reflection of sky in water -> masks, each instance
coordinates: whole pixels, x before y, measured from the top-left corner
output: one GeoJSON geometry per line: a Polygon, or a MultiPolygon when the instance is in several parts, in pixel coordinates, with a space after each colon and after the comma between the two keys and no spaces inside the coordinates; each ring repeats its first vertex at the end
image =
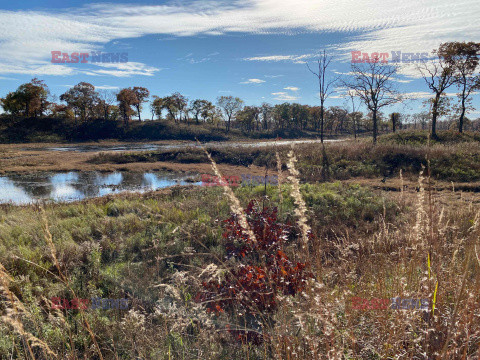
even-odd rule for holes
{"type": "Polygon", "coordinates": [[[61,173],[51,176],[50,181],[53,187],[53,189],[50,194],[50,199],[57,201],[71,201],[83,199],[85,196],[82,191],[79,190],[74,187],[74,183],[78,183],[79,175],[73,171],[68,173],[61,173]]]}
{"type": "Polygon", "coordinates": [[[50,199],[57,201],[71,201],[83,199],[86,196],[82,192],[76,189],[72,186],[65,183],[66,184],[60,184],[56,185],[50,195],[50,199]]]}
{"type": "Polygon", "coordinates": [[[0,203],[7,203],[12,202],[18,204],[26,204],[31,202],[32,198],[22,189],[16,186],[12,181],[5,177],[0,177],[0,203]]]}
{"type": "Polygon", "coordinates": [[[50,181],[54,186],[57,184],[63,184],[70,183],[78,181],[78,179],[79,175],[75,172],[69,172],[67,173],[59,173],[52,176],[51,175],[50,181]]]}
{"type": "Polygon", "coordinates": [[[123,179],[123,177],[122,173],[118,172],[114,172],[114,173],[103,175],[105,174],[96,174],[95,184],[100,186],[105,185],[120,185],[123,179]]]}
{"type": "Polygon", "coordinates": [[[177,181],[170,179],[164,177],[162,178],[157,177],[155,174],[151,173],[145,173],[144,176],[143,186],[142,187],[146,190],[154,190],[171,186],[177,185],[178,183],[177,181]]]}
{"type": "Polygon", "coordinates": [[[53,173],[17,174],[0,178],[0,203],[26,204],[39,200],[51,200],[61,202],[66,202],[118,193],[126,191],[134,191],[141,192],[160,189],[176,185],[200,185],[202,182],[192,183],[186,182],[183,177],[171,175],[148,173],[125,173],[117,172],[109,173],[87,172],[53,173]]]}

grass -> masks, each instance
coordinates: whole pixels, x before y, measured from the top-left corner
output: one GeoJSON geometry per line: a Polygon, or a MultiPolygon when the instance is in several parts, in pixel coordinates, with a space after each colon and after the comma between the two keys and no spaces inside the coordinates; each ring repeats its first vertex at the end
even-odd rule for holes
{"type": "MultiPolygon", "coordinates": [[[[400,169],[407,176],[416,177],[423,166],[427,166],[427,156],[430,161],[433,178],[444,181],[469,182],[480,180],[480,143],[474,143],[468,142],[448,145],[436,144],[430,146],[422,145],[405,145],[382,143],[375,146],[367,141],[347,141],[336,143],[327,143],[323,152],[320,144],[307,144],[297,145],[300,179],[309,182],[329,180],[343,180],[358,177],[373,177],[388,178],[398,176],[400,169]]],[[[168,162],[181,164],[206,163],[207,160],[201,149],[189,148],[182,150],[160,151],[125,153],[104,153],[92,156],[87,162],[91,164],[122,164],[168,162]]],[[[214,149],[210,150],[215,161],[220,164],[248,167],[252,165],[269,168],[275,171],[276,165],[275,151],[273,147],[252,149],[244,148],[214,149]]],[[[288,147],[279,147],[280,154],[285,157],[288,151],[288,147]]]]}
{"type": "MultiPolygon", "coordinates": [[[[473,358],[478,348],[475,344],[480,339],[478,319],[472,316],[478,310],[478,264],[471,260],[466,268],[466,258],[478,238],[479,208],[466,198],[458,198],[453,194],[431,194],[432,205],[427,191],[384,195],[357,185],[328,183],[301,185],[300,190],[306,205],[308,221],[315,236],[309,244],[309,262],[318,284],[306,296],[283,300],[276,317],[271,347],[236,344],[223,329],[228,319],[207,314],[194,299],[200,288],[197,280],[206,269],[223,257],[222,221],[230,215],[229,203],[219,188],[179,188],[141,195],[124,195],[69,204],[49,204],[45,208],[60,270],[67,278],[78,297],[130,298],[130,310],[85,310],[83,320],[77,310],[59,312],[50,308],[48,299],[54,296],[72,298],[71,292],[54,274],[59,274],[44,238],[44,223],[37,207],[2,206],[0,213],[1,262],[14,279],[9,288],[28,310],[20,319],[29,333],[45,342],[57,354],[95,359],[99,356],[85,325],[86,319],[105,359],[187,359],[263,359],[268,358],[315,359],[331,354],[336,358],[355,359],[393,358],[401,352],[408,358],[441,352],[446,338],[450,337],[446,358],[456,359],[464,353],[473,358]],[[365,311],[350,309],[351,296],[386,298],[401,296],[431,299],[435,283],[439,282],[435,314],[411,311],[365,311]],[[428,279],[427,253],[431,255],[431,275],[428,279]],[[452,322],[452,311],[455,306],[457,319],[452,322]]],[[[27,358],[25,344],[8,325],[0,325],[0,357],[27,358]]],[[[268,186],[265,199],[263,187],[233,189],[242,206],[254,197],[271,205],[279,204],[280,198],[276,188],[268,186]]],[[[294,221],[295,200],[290,197],[290,186],[284,185],[279,217],[287,223],[294,221]]],[[[295,257],[302,256],[293,241],[286,250],[295,257]]],[[[36,356],[48,358],[41,349],[33,347],[36,356]]]]}
{"type": "MultiPolygon", "coordinates": [[[[167,301],[157,285],[161,283],[169,284],[175,274],[205,266],[214,260],[210,254],[222,255],[221,238],[222,224],[217,221],[228,217],[230,212],[228,203],[222,196],[220,190],[214,188],[190,190],[184,188],[141,196],[131,195],[98,199],[74,204],[46,205],[46,212],[61,269],[79,298],[90,298],[94,296],[117,298],[127,295],[131,300],[132,307],[130,313],[120,313],[113,311],[91,311],[85,313],[102,348],[113,350],[110,339],[101,334],[113,334],[119,354],[125,358],[132,358],[135,351],[118,322],[125,321],[136,312],[149,319],[141,335],[162,340],[155,346],[150,345],[152,354],[166,353],[166,343],[173,341],[172,336],[181,336],[185,347],[191,347],[189,351],[197,351],[199,357],[207,343],[200,344],[201,337],[189,339],[187,328],[177,335],[153,335],[157,326],[169,328],[176,323],[155,312],[152,304],[157,300],[167,301]],[[207,256],[189,256],[189,247],[200,254],[205,252],[205,245],[208,249],[207,256]]],[[[5,205],[0,212],[1,262],[16,280],[12,289],[27,307],[39,327],[29,326],[29,331],[42,338],[57,352],[74,337],[78,352],[95,356],[88,346],[88,340],[77,313],[73,310],[61,315],[51,310],[46,299],[56,296],[71,298],[70,294],[63,284],[50,274],[57,272],[43,237],[43,223],[39,212],[34,206],[16,207],[5,205]],[[67,317],[59,332],[55,323],[60,321],[60,316],[67,317]]],[[[365,217],[361,224],[372,226],[377,214],[383,211],[384,201],[358,186],[343,186],[339,184],[311,185],[305,192],[306,205],[326,203],[331,204],[328,214],[313,210],[322,220],[314,225],[356,222],[357,214],[352,213],[351,202],[357,198],[358,206],[365,205],[365,217]]],[[[243,204],[252,197],[262,198],[262,188],[237,188],[236,193],[243,204]]],[[[1,331],[5,340],[0,350],[1,357],[8,356],[14,348],[13,338],[4,326],[1,331]]],[[[282,208],[282,218],[286,220],[293,216],[293,199],[286,199],[282,208]]],[[[268,187],[267,192],[273,205],[279,199],[274,187],[268,187]]],[[[399,209],[387,200],[386,205],[388,215],[391,219],[399,209]]],[[[198,290],[185,285],[185,296],[191,299],[198,290]]],[[[222,349],[220,342],[215,351],[228,353],[235,350],[222,349]]],[[[364,233],[367,229],[357,225],[357,233],[364,233]]],[[[128,330],[132,337],[138,324],[131,324],[134,328],[128,330]]],[[[288,198],[288,190],[284,189],[284,197],[288,198]]],[[[20,358],[20,347],[15,355],[20,358]]]]}
{"type": "Polygon", "coordinates": [[[437,139],[429,139],[429,131],[396,131],[398,132],[385,135],[379,136],[379,142],[388,144],[417,145],[427,145],[429,140],[432,144],[455,144],[469,142],[480,142],[480,134],[477,132],[468,132],[460,133],[457,131],[439,131],[437,139]]]}
{"type": "MultiPolygon", "coordinates": [[[[145,194],[124,194],[69,204],[45,204],[45,217],[38,206],[0,206],[0,262],[4,268],[0,292],[4,300],[0,305],[0,358],[56,358],[33,339],[38,339],[60,358],[119,359],[390,359],[413,358],[473,359],[479,357],[480,326],[479,317],[480,273],[477,242],[480,237],[480,199],[476,193],[467,194],[448,190],[436,192],[422,165],[427,153],[431,164],[447,168],[440,160],[458,155],[457,162],[467,157],[463,164],[470,164],[478,152],[471,144],[437,145],[430,147],[382,144],[374,148],[365,142],[327,145],[323,154],[317,147],[299,146],[289,155],[286,148],[272,154],[272,149],[223,151],[211,154],[217,162],[262,165],[275,168],[278,157],[289,164],[281,170],[292,177],[280,187],[240,187],[231,189],[179,187],[145,194]],[[280,221],[294,227],[283,250],[294,262],[306,262],[313,276],[305,291],[295,296],[278,296],[277,310],[263,331],[265,341],[259,344],[235,341],[227,331],[239,314],[221,313],[217,315],[207,313],[204,304],[195,300],[203,288],[202,283],[212,276],[225,277],[224,221],[234,213],[238,216],[252,198],[269,207],[278,207],[280,221]],[[407,175],[418,179],[417,187],[388,193],[345,182],[314,182],[363,175],[388,176],[403,168],[407,175]],[[73,293],[80,297],[129,298],[130,310],[87,310],[83,313],[73,310],[58,311],[50,308],[50,297],[71,298],[73,293]],[[351,307],[353,296],[369,299],[394,297],[428,299],[429,310],[356,310],[351,307]],[[12,293],[26,310],[16,313],[14,319],[23,325],[23,333],[12,325],[12,302],[7,299],[12,293]]],[[[99,163],[146,154],[108,154],[94,157],[99,163]]],[[[183,156],[200,156],[195,149],[183,156]]],[[[438,177],[440,172],[432,166],[431,173],[438,177]]]]}

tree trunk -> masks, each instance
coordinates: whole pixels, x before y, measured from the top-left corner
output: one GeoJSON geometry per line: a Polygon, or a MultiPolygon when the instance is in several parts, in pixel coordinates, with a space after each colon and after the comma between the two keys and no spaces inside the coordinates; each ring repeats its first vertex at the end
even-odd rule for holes
{"type": "Polygon", "coordinates": [[[141,121],[140,106],[137,106],[137,110],[139,119],[139,121],[141,121]]]}
{"type": "Polygon", "coordinates": [[[324,139],[324,108],[323,101],[321,102],[320,117],[320,126],[321,130],[320,131],[321,143],[323,143],[324,139]]]}
{"type": "Polygon", "coordinates": [[[461,112],[459,120],[459,132],[462,133],[463,131],[464,122],[464,118],[466,110],[465,101],[465,90],[466,92],[465,85],[462,92],[461,111],[461,112]]]}
{"type": "Polygon", "coordinates": [[[373,110],[373,114],[372,118],[373,122],[373,143],[376,144],[377,140],[377,131],[378,133],[377,124],[377,109],[373,110]]]}
{"type": "Polygon", "coordinates": [[[355,116],[354,114],[352,121],[353,119],[353,123],[354,139],[358,138],[357,137],[356,124],[355,116]]]}
{"type": "Polygon", "coordinates": [[[431,136],[433,139],[437,139],[438,137],[436,131],[436,127],[438,112],[438,106],[440,98],[440,94],[437,93],[433,103],[432,110],[432,123],[431,136]]]}
{"type": "Polygon", "coordinates": [[[394,134],[396,131],[396,117],[394,113],[392,113],[391,116],[392,126],[392,130],[394,134]]]}

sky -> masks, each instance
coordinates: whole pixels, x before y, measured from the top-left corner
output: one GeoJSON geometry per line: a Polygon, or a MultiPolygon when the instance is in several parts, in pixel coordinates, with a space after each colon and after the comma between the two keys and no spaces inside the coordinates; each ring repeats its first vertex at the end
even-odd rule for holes
{"type": "MultiPolygon", "coordinates": [[[[319,54],[325,50],[332,59],[328,76],[348,78],[353,51],[387,53],[431,53],[440,43],[450,41],[480,41],[480,2],[476,0],[460,0],[455,2],[443,0],[383,0],[252,0],[230,1],[215,0],[173,1],[45,1],[33,0],[11,1],[0,0],[0,98],[35,77],[46,81],[52,94],[58,96],[80,81],[90,82],[98,89],[118,90],[125,87],[142,86],[150,90],[151,95],[165,96],[177,91],[192,99],[199,98],[215,101],[218,96],[238,96],[248,104],[295,102],[312,105],[319,105],[317,82],[306,66],[314,67],[319,54]],[[52,51],[90,54],[88,63],[52,63],[52,51]],[[91,63],[91,55],[93,51],[107,53],[126,53],[129,61],[121,63],[91,63]]],[[[424,100],[430,96],[429,90],[413,64],[403,64],[393,81],[400,92],[408,94],[409,99],[385,110],[411,113],[422,110],[424,100]]],[[[340,86],[327,101],[326,106],[341,106],[345,104],[344,91],[340,86]]],[[[469,117],[480,117],[480,95],[474,94],[473,104],[477,109],[469,117]]],[[[456,88],[452,87],[446,91],[455,103],[456,88]]],[[[142,115],[149,116],[148,106],[142,115]]]]}

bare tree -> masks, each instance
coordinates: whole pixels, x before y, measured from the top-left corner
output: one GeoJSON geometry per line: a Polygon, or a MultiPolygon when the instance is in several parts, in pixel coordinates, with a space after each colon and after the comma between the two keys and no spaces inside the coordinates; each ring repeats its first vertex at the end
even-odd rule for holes
{"type": "Polygon", "coordinates": [[[431,101],[432,111],[431,138],[437,139],[438,137],[436,131],[437,120],[439,113],[439,107],[441,104],[442,96],[447,88],[454,84],[455,79],[454,74],[454,69],[453,65],[446,61],[444,57],[440,56],[432,61],[423,61],[417,65],[417,67],[429,89],[434,93],[434,97],[431,101]]]}
{"type": "Polygon", "coordinates": [[[321,134],[320,132],[321,143],[323,143],[324,137],[324,117],[325,111],[324,104],[329,95],[330,95],[334,92],[333,85],[338,81],[339,77],[332,78],[328,78],[326,75],[327,69],[330,64],[332,57],[327,55],[325,49],[322,56],[317,60],[318,68],[318,72],[313,71],[307,63],[308,68],[315,76],[318,80],[319,86],[320,112],[320,120],[321,134]]]}
{"type": "Polygon", "coordinates": [[[110,108],[115,104],[117,97],[117,92],[112,90],[103,89],[99,89],[101,90],[98,90],[98,96],[100,100],[101,106],[102,104],[104,115],[104,119],[108,121],[110,108]]]}
{"type": "Polygon", "coordinates": [[[355,92],[350,90],[347,90],[347,94],[345,95],[349,98],[352,105],[352,112],[350,113],[350,117],[351,117],[354,135],[355,140],[357,137],[358,119],[357,121],[358,115],[357,111],[358,109],[355,102],[355,92]]]}
{"type": "Polygon", "coordinates": [[[354,91],[355,95],[362,101],[371,112],[372,116],[373,130],[373,143],[377,142],[378,127],[377,114],[381,108],[395,103],[400,101],[401,97],[394,87],[391,80],[398,69],[394,66],[381,63],[377,60],[368,63],[352,64],[352,73],[349,81],[344,81],[344,85],[354,91]]]}

